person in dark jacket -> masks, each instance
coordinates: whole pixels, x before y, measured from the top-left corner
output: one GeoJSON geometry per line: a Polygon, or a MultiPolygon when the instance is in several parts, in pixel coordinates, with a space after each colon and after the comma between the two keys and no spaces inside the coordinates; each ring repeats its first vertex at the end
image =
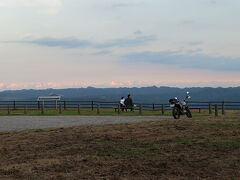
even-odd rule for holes
{"type": "Polygon", "coordinates": [[[124,103],[127,108],[131,108],[131,111],[133,111],[133,106],[134,106],[131,95],[129,93],[128,97],[124,102],[124,103]]]}

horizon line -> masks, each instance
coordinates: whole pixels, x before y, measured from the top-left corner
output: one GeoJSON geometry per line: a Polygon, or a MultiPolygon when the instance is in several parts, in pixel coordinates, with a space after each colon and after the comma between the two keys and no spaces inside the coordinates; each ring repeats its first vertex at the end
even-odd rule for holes
{"type": "Polygon", "coordinates": [[[160,86],[152,85],[154,86],[149,86],[133,87],[101,87],[96,87],[92,86],[84,87],[73,87],[57,88],[42,88],[44,89],[30,88],[14,89],[8,89],[0,90],[0,92],[10,91],[14,91],[31,90],[41,91],[44,90],[59,90],[76,89],[86,89],[90,88],[99,89],[118,89],[125,88],[130,89],[139,88],[137,89],[144,88],[172,88],[183,89],[200,88],[212,88],[214,89],[221,88],[225,89],[230,88],[239,88],[240,86],[230,86],[226,87],[220,86],[216,87],[210,86],[197,86],[185,87],[169,86],[160,86]]]}

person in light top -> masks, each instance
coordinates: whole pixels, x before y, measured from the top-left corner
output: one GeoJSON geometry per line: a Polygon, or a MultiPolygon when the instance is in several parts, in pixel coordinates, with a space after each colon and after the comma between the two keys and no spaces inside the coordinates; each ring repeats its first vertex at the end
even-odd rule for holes
{"type": "Polygon", "coordinates": [[[122,110],[123,112],[124,110],[125,105],[124,101],[125,103],[125,98],[123,97],[122,96],[120,102],[120,106],[122,110]]]}
{"type": "Polygon", "coordinates": [[[125,103],[125,98],[123,97],[121,97],[120,103],[121,107],[125,106],[124,101],[125,103]]]}

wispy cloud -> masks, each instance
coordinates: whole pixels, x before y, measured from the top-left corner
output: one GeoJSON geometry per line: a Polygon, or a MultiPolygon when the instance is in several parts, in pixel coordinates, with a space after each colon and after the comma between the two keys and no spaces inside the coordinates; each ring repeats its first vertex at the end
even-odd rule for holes
{"type": "Polygon", "coordinates": [[[42,10],[43,10],[43,12],[50,14],[54,14],[58,13],[62,6],[62,0],[0,0],[0,8],[18,8],[25,7],[34,8],[38,8],[42,10]]]}
{"type": "Polygon", "coordinates": [[[156,36],[137,36],[139,37],[129,38],[116,39],[114,40],[101,43],[94,42],[87,40],[82,40],[74,37],[66,38],[54,38],[48,37],[36,39],[30,39],[32,40],[27,39],[19,41],[18,42],[22,43],[33,44],[41,46],[55,47],[70,48],[84,48],[88,47],[97,48],[102,48],[121,47],[125,47],[140,46],[156,40],[156,36]]]}
{"type": "Polygon", "coordinates": [[[130,2],[126,3],[120,2],[122,3],[115,3],[111,5],[111,8],[117,8],[132,7],[138,6],[143,3],[138,2],[140,3],[136,3],[130,2]]]}
{"type": "MultiPolygon", "coordinates": [[[[202,69],[220,71],[240,71],[240,58],[227,57],[223,56],[212,56],[201,53],[192,53],[186,52],[188,53],[184,53],[177,51],[167,51],[153,52],[148,51],[144,52],[136,53],[132,53],[122,56],[121,58],[121,62],[128,63],[139,63],[137,62],[150,63],[168,65],[182,68],[197,69],[202,69]]],[[[199,50],[195,51],[198,52],[199,50]]]]}
{"type": "Polygon", "coordinates": [[[127,7],[132,6],[132,4],[130,3],[114,3],[116,4],[112,4],[113,9],[114,8],[127,7]]]}
{"type": "Polygon", "coordinates": [[[139,37],[130,38],[126,38],[113,40],[108,42],[97,44],[95,44],[95,47],[100,48],[117,47],[128,47],[144,45],[149,42],[157,40],[155,36],[137,36],[139,37]]]}
{"type": "Polygon", "coordinates": [[[139,31],[135,31],[134,34],[137,35],[142,35],[144,33],[142,31],[138,30],[139,31]]]}
{"type": "Polygon", "coordinates": [[[56,47],[71,48],[86,47],[93,46],[93,45],[90,41],[77,39],[78,38],[57,38],[45,37],[43,38],[36,39],[30,40],[22,40],[18,42],[22,43],[33,44],[41,46],[56,47]]]}
{"type": "Polygon", "coordinates": [[[197,46],[202,44],[202,42],[200,41],[191,41],[193,42],[188,42],[188,45],[193,46],[197,46]]]}
{"type": "Polygon", "coordinates": [[[202,52],[202,49],[199,48],[197,49],[188,50],[187,52],[189,54],[198,54],[202,52]]]}
{"type": "Polygon", "coordinates": [[[95,53],[90,54],[96,56],[101,55],[107,55],[112,53],[112,51],[106,50],[102,50],[104,51],[99,51],[95,53]]]}

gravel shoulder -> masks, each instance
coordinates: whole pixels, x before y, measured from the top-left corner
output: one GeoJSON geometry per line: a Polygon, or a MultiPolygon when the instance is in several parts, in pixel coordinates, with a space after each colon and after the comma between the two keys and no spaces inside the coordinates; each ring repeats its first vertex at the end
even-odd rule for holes
{"type": "Polygon", "coordinates": [[[33,129],[54,128],[71,127],[76,126],[93,125],[114,124],[129,123],[133,122],[154,121],[172,119],[172,117],[166,116],[3,116],[1,117],[0,118],[0,131],[17,131],[29,129],[33,129]]]}

